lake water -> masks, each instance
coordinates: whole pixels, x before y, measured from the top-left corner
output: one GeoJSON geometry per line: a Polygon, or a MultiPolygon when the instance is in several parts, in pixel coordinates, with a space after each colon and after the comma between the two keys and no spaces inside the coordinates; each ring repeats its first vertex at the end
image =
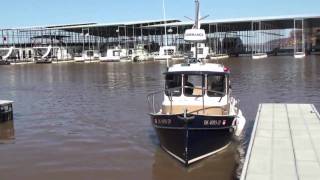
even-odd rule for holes
{"type": "Polygon", "coordinates": [[[157,137],[149,119],[146,95],[163,87],[163,78],[162,73],[166,70],[165,63],[154,62],[146,63],[72,64],[61,64],[0,66],[0,99],[9,99],[14,101],[14,122],[0,124],[0,180],[25,179],[41,180],[46,179],[94,179],[127,180],[135,179],[139,180],[190,179],[214,179],[225,180],[236,179],[239,173],[239,166],[243,160],[243,153],[247,145],[259,103],[313,103],[320,110],[320,57],[311,56],[304,60],[296,60],[290,57],[274,57],[262,60],[252,60],[244,57],[225,60],[220,62],[231,68],[232,86],[234,96],[240,99],[241,108],[248,121],[244,136],[240,142],[236,141],[225,151],[199,162],[187,169],[160,149],[157,137]]]}

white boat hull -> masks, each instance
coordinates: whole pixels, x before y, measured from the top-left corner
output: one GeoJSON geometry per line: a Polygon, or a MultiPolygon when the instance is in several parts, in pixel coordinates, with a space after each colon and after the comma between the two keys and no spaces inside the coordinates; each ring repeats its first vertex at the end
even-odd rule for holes
{"type": "Polygon", "coordinates": [[[294,58],[299,59],[304,58],[306,56],[305,53],[296,53],[294,56],[294,58]]]}
{"type": "Polygon", "coordinates": [[[209,58],[212,60],[226,59],[229,58],[229,55],[225,55],[221,54],[222,55],[216,54],[218,55],[214,55],[209,58]]]}
{"type": "Polygon", "coordinates": [[[99,60],[100,58],[100,62],[119,62],[121,58],[119,57],[100,57],[99,60]]]}
{"type": "Polygon", "coordinates": [[[265,53],[260,53],[262,54],[254,54],[252,57],[252,59],[264,59],[268,57],[269,56],[265,53]]]}
{"type": "Polygon", "coordinates": [[[166,59],[171,60],[172,58],[172,56],[168,55],[170,56],[166,56],[165,55],[161,56],[156,56],[155,55],[154,60],[159,61],[164,60],[168,60],[166,59]]]}

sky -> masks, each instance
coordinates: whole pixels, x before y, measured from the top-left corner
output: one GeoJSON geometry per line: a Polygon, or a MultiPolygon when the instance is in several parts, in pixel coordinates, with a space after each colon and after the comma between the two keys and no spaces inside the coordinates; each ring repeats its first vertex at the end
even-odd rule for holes
{"type": "MultiPolygon", "coordinates": [[[[92,22],[99,23],[128,22],[130,21],[151,20],[159,20],[163,19],[162,0],[2,0],[1,5],[0,28],[28,27],[33,26],[86,23],[92,22]]],[[[224,0],[220,1],[214,0],[201,0],[201,15],[210,15],[209,19],[223,19],[249,17],[271,16],[292,15],[320,15],[320,0],[224,0]]],[[[167,19],[171,19],[188,20],[183,16],[194,17],[194,0],[165,0],[166,8],[166,13],[167,19]]]]}

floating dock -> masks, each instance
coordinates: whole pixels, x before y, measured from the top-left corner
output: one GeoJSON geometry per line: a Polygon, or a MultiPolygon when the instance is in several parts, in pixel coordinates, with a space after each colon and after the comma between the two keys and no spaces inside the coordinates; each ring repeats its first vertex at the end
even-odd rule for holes
{"type": "Polygon", "coordinates": [[[320,116],[314,105],[306,104],[261,104],[259,107],[246,156],[245,162],[241,176],[241,180],[313,180],[320,179],[320,116]]]}

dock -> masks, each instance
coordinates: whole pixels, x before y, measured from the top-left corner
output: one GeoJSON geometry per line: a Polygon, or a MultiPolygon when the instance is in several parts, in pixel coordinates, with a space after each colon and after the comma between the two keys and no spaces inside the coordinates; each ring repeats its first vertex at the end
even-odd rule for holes
{"type": "Polygon", "coordinates": [[[244,165],[241,176],[241,180],[312,180],[320,179],[320,116],[314,105],[308,104],[260,104],[251,136],[250,143],[248,148],[244,165]]]}

